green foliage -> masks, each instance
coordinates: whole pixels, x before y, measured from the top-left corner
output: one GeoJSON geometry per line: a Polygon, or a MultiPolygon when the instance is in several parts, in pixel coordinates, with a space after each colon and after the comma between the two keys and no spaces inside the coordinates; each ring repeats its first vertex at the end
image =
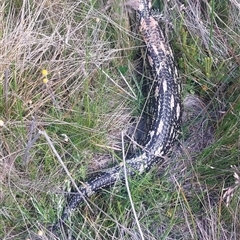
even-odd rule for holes
{"type": "MultiPolygon", "coordinates": [[[[130,36],[128,18],[121,2],[111,5],[105,12],[106,6],[102,1],[4,1],[0,13],[0,77],[0,119],[4,124],[0,128],[0,239],[29,239],[41,229],[48,239],[47,227],[56,220],[65,203],[65,192],[69,192],[72,185],[63,168],[45,137],[39,134],[39,130],[44,130],[76,183],[81,183],[101,167],[99,156],[106,156],[121,148],[118,139],[120,131],[128,129],[130,115],[138,115],[144,98],[141,93],[142,79],[134,76],[133,61],[141,43],[137,36],[130,36]],[[47,82],[43,82],[42,69],[48,70],[47,82]]],[[[236,181],[236,171],[231,166],[239,168],[240,102],[239,96],[240,76],[238,51],[239,47],[239,19],[235,17],[239,10],[237,6],[226,1],[211,0],[207,3],[201,3],[199,20],[183,9],[193,2],[185,0],[181,9],[176,7],[179,1],[154,1],[154,6],[163,10],[165,16],[172,18],[171,43],[183,86],[183,95],[190,93],[197,94],[207,102],[216,116],[209,116],[214,125],[215,141],[199,153],[194,162],[180,171],[184,175],[177,179],[173,176],[169,177],[167,167],[165,173],[158,176],[156,168],[146,175],[129,180],[131,193],[140,224],[147,239],[195,239],[201,229],[199,219],[210,219],[209,225],[212,239],[231,239],[219,237],[223,230],[230,231],[238,240],[239,230],[230,227],[239,224],[239,190],[236,181]],[[236,187],[228,207],[223,196],[226,188],[236,187]],[[190,183],[190,189],[183,184],[185,177],[190,183]]],[[[128,194],[124,183],[112,188],[90,198],[90,208],[83,204],[69,222],[72,235],[81,239],[140,239],[128,194]]],[[[104,162],[113,163],[110,155],[104,162]]]]}

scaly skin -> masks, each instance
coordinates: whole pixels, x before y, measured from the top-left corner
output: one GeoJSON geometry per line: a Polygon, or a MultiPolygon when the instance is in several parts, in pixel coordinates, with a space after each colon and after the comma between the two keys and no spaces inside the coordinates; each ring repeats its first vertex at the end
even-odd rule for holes
{"type": "MultiPolygon", "coordinates": [[[[151,77],[149,81],[150,87],[148,95],[148,99],[144,110],[147,114],[147,120],[148,132],[145,140],[141,143],[142,147],[132,158],[126,160],[127,172],[128,177],[137,174],[141,174],[148,171],[153,165],[163,161],[165,156],[171,148],[178,134],[181,122],[181,100],[180,93],[181,89],[176,67],[175,66],[172,52],[157,22],[151,15],[151,1],[143,1],[139,0],[137,11],[139,15],[139,31],[147,48],[147,60],[150,67],[151,77]]],[[[101,189],[112,185],[118,181],[123,181],[125,178],[123,170],[123,164],[120,164],[105,172],[101,173],[96,177],[84,184],[79,188],[80,192],[76,192],[69,200],[63,212],[61,217],[56,224],[54,229],[58,228],[61,223],[67,219],[71,212],[75,209],[87,198],[101,189]]]]}

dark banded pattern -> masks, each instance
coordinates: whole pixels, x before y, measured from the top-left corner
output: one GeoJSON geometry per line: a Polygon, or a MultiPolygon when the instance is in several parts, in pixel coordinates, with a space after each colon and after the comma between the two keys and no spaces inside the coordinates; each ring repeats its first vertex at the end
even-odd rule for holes
{"type": "MultiPolygon", "coordinates": [[[[173,54],[169,45],[166,41],[158,23],[151,14],[151,1],[144,0],[136,0],[138,6],[136,10],[139,16],[139,31],[146,46],[147,50],[147,61],[150,67],[150,71],[151,79],[149,80],[149,91],[147,101],[144,110],[147,116],[147,120],[148,132],[145,139],[141,142],[142,148],[138,150],[134,157],[126,160],[127,172],[128,176],[133,176],[136,174],[141,174],[148,171],[153,165],[164,161],[164,157],[170,150],[178,134],[181,121],[181,102],[180,93],[181,89],[177,71],[174,62],[173,54]]],[[[110,186],[120,180],[124,180],[123,165],[122,163],[105,172],[99,174],[98,176],[82,185],[79,189],[81,191],[72,195],[64,209],[61,217],[54,227],[56,229],[69,215],[76,208],[87,198],[101,189],[105,187],[110,186]]]]}

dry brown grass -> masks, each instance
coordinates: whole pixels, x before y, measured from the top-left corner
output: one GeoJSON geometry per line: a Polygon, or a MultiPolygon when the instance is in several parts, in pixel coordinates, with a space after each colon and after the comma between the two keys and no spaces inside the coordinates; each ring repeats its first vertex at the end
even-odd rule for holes
{"type": "MultiPolygon", "coordinates": [[[[136,36],[132,36],[129,30],[126,5],[121,2],[56,0],[31,1],[25,0],[10,1],[4,0],[0,7],[0,118],[2,126],[0,126],[0,239],[49,239],[55,237],[45,230],[59,215],[65,202],[64,193],[70,190],[70,180],[45,138],[38,132],[45,130],[49,138],[72,177],[78,184],[94,171],[113,162],[112,158],[116,150],[121,157],[121,131],[127,131],[130,125],[131,116],[139,114],[139,88],[133,80],[133,58],[138,48],[136,36]],[[48,70],[48,83],[43,83],[42,69],[48,70]]],[[[156,177],[156,170],[137,181],[130,181],[130,187],[139,222],[145,239],[229,239],[239,239],[239,182],[236,176],[239,165],[239,117],[240,108],[239,93],[240,77],[239,64],[240,6],[236,0],[224,1],[220,4],[216,1],[175,1],[159,1],[163,11],[164,20],[162,24],[172,45],[184,87],[184,95],[189,92],[200,95],[205,101],[206,119],[214,126],[215,142],[200,152],[195,160],[186,153],[186,161],[177,163],[178,171],[171,179],[171,161],[160,177],[156,177]],[[226,196],[226,192],[234,194],[226,196]]],[[[92,199],[91,208],[83,206],[72,220],[69,235],[78,239],[141,239],[124,186],[119,186],[92,199]]]]}

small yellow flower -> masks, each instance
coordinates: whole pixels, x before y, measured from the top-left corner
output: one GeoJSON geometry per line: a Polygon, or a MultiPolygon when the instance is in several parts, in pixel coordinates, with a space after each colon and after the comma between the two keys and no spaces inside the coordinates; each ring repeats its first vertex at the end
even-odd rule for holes
{"type": "Polygon", "coordinates": [[[48,75],[48,71],[45,69],[44,68],[41,72],[44,77],[48,75]]]}
{"type": "Polygon", "coordinates": [[[173,208],[169,208],[167,211],[167,216],[171,218],[172,217],[174,213],[174,209],[173,208]]]}
{"type": "Polygon", "coordinates": [[[203,85],[202,88],[205,92],[206,91],[208,90],[208,86],[207,85],[203,85]]]}
{"type": "Polygon", "coordinates": [[[44,78],[43,81],[44,84],[47,84],[49,80],[47,79],[49,78],[44,78]]]}

